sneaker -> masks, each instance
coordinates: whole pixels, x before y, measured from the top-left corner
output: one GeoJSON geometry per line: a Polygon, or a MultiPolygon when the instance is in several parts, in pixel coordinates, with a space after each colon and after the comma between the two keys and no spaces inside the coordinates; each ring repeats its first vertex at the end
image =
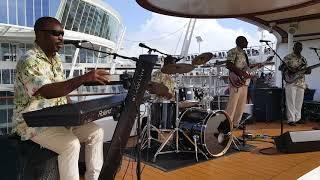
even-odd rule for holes
{"type": "Polygon", "coordinates": [[[320,130],[320,126],[316,126],[311,129],[315,130],[320,130]]]}
{"type": "Polygon", "coordinates": [[[306,123],[305,120],[300,120],[295,123],[299,124],[305,124],[306,123]]]}
{"type": "Polygon", "coordinates": [[[244,125],[240,124],[242,125],[234,125],[233,128],[236,129],[244,130],[244,125]]]}
{"type": "Polygon", "coordinates": [[[288,125],[291,126],[296,126],[295,122],[288,122],[288,125]]]}

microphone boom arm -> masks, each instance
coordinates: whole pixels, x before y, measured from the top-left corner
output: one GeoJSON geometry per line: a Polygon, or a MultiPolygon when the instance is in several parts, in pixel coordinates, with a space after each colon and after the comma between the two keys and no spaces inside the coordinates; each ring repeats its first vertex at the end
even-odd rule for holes
{"type": "Polygon", "coordinates": [[[77,48],[80,48],[90,50],[97,52],[104,53],[111,56],[111,55],[115,57],[113,58],[120,57],[124,59],[128,59],[133,61],[138,62],[138,58],[134,57],[129,57],[117,54],[118,53],[111,53],[99,50],[93,49],[95,48],[90,48],[79,45],[78,46],[77,48]]]}

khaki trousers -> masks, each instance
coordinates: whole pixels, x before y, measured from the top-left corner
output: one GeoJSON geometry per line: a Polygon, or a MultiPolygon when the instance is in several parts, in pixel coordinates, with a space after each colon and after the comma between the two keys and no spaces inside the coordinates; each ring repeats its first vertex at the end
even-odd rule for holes
{"type": "Polygon", "coordinates": [[[288,122],[296,122],[300,120],[301,118],[301,112],[304,96],[304,88],[297,86],[293,84],[286,84],[285,87],[286,98],[286,102],[287,116],[288,122]]]}
{"type": "Polygon", "coordinates": [[[244,110],[247,99],[248,86],[243,86],[239,88],[233,87],[230,83],[229,87],[229,91],[230,93],[228,102],[226,110],[225,110],[229,116],[234,126],[236,126],[238,125],[240,121],[244,110]]]}
{"type": "Polygon", "coordinates": [[[58,163],[60,176],[60,180],[79,180],[79,176],[78,163],[80,148],[80,143],[85,142],[85,157],[86,167],[85,180],[98,180],[99,175],[103,164],[103,130],[94,123],[90,123],[81,126],[73,127],[69,129],[62,127],[50,127],[45,130],[41,133],[32,138],[31,140],[43,147],[53,151],[59,154],[58,159],[58,163]]]}

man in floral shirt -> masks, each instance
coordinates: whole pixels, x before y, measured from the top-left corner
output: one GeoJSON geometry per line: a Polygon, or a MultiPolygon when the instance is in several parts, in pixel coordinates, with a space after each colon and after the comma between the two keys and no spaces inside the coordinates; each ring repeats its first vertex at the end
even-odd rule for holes
{"type": "Polygon", "coordinates": [[[86,143],[86,169],[85,180],[97,180],[103,164],[103,129],[92,123],[76,127],[48,127],[36,128],[28,127],[22,116],[22,113],[47,107],[65,104],[68,102],[68,94],[86,82],[97,82],[104,83],[108,82],[108,73],[103,70],[97,70],[91,71],[86,74],[67,80],[64,79],[61,61],[57,53],[63,46],[63,38],[64,32],[60,23],[57,19],[50,17],[42,17],[37,20],[34,26],[36,38],[34,47],[25,54],[19,61],[16,68],[17,71],[14,92],[15,91],[14,105],[15,104],[13,119],[14,123],[13,132],[20,136],[22,140],[31,140],[43,147],[51,150],[59,154],[58,160],[60,180],[79,180],[78,163],[80,147],[80,142],[86,143]]]}
{"type": "MultiPolygon", "coordinates": [[[[301,110],[303,102],[304,96],[304,91],[306,87],[305,79],[305,75],[291,83],[286,83],[285,86],[286,102],[287,114],[288,124],[291,126],[295,126],[295,122],[296,124],[301,118],[301,110]]],[[[307,68],[307,62],[305,58],[301,54],[302,49],[302,45],[300,42],[296,42],[293,47],[293,52],[284,57],[283,64],[278,68],[285,73],[295,74],[296,73],[300,70],[307,68]]],[[[307,69],[306,74],[310,74],[311,73],[311,69],[307,69]]]]}
{"type": "MultiPolygon", "coordinates": [[[[249,68],[249,64],[245,51],[242,49],[246,48],[248,43],[246,38],[242,36],[238,36],[236,40],[236,47],[228,51],[227,56],[227,63],[226,65],[229,70],[235,73],[239,76],[242,76],[246,78],[250,78],[250,75],[245,72],[249,68]]],[[[245,106],[247,98],[248,86],[248,84],[238,88],[233,86],[230,82],[229,84],[229,90],[230,94],[228,102],[226,109],[226,111],[230,118],[233,123],[234,127],[237,127],[242,116],[245,106]]]]}

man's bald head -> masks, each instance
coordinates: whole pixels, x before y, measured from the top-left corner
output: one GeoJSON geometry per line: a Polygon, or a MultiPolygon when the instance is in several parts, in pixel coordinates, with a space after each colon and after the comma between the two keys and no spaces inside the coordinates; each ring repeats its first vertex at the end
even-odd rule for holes
{"type": "Polygon", "coordinates": [[[41,30],[45,29],[47,27],[51,25],[49,24],[57,24],[61,25],[60,21],[55,18],[51,17],[44,16],[46,17],[42,17],[38,19],[37,19],[34,25],[34,30],[36,33],[40,31],[41,30]]]}
{"type": "Polygon", "coordinates": [[[64,31],[62,26],[60,22],[56,18],[50,17],[42,17],[38,19],[37,19],[34,26],[35,36],[36,37],[35,41],[40,48],[45,52],[48,57],[53,57],[58,50],[63,47],[63,41],[64,31]]]}

